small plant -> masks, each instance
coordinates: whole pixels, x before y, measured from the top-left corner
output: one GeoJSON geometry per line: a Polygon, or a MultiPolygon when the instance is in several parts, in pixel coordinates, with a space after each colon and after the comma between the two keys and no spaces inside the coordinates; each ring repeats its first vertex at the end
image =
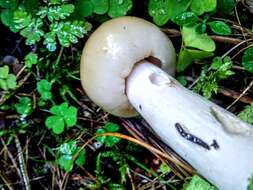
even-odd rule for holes
{"type": "Polygon", "coordinates": [[[37,54],[30,52],[32,53],[27,54],[25,57],[25,64],[27,68],[32,68],[32,66],[37,64],[38,60],[38,55],[37,54]]]}
{"type": "Polygon", "coordinates": [[[198,82],[194,88],[194,91],[203,93],[203,95],[207,98],[211,98],[211,97],[213,94],[218,92],[218,82],[229,77],[230,76],[234,74],[234,73],[235,72],[231,71],[232,65],[231,59],[228,57],[224,57],[226,58],[222,59],[219,57],[215,57],[212,62],[210,69],[207,69],[207,67],[204,67],[204,69],[202,71],[198,82]]]}
{"type": "Polygon", "coordinates": [[[24,116],[30,115],[32,113],[33,109],[32,104],[32,100],[28,97],[21,97],[19,100],[19,102],[15,104],[16,111],[20,114],[24,116]]]}
{"type": "Polygon", "coordinates": [[[200,177],[196,175],[194,175],[191,180],[190,182],[184,184],[183,190],[218,190],[217,188],[211,185],[206,181],[200,177]]]}
{"type": "Polygon", "coordinates": [[[85,164],[86,158],[86,153],[85,149],[79,150],[81,149],[77,146],[77,142],[75,141],[70,141],[60,145],[60,146],[58,149],[58,155],[56,161],[64,170],[68,172],[72,170],[74,165],[75,164],[79,166],[83,166],[85,164]],[[75,160],[74,157],[77,153],[78,155],[75,160]]]}
{"type": "Polygon", "coordinates": [[[12,89],[11,90],[15,89],[17,84],[16,81],[16,76],[12,74],[9,73],[9,67],[6,65],[2,67],[0,67],[0,88],[4,90],[8,90],[12,89]]]}
{"type": "Polygon", "coordinates": [[[40,95],[41,95],[41,99],[45,101],[50,100],[51,100],[53,96],[51,92],[51,87],[52,89],[51,83],[44,79],[40,80],[42,81],[37,82],[37,89],[40,95]]]}
{"type": "Polygon", "coordinates": [[[72,106],[67,106],[69,105],[65,102],[59,105],[54,105],[49,111],[54,115],[52,116],[47,117],[45,124],[50,129],[52,129],[55,134],[61,134],[64,130],[65,125],[68,128],[72,127],[76,124],[77,120],[77,110],[76,108],[72,106]]]}
{"type": "MultiPolygon", "coordinates": [[[[120,141],[120,138],[111,136],[102,136],[100,137],[96,137],[97,141],[103,144],[108,147],[112,147],[120,141]]],[[[117,132],[120,128],[120,126],[116,124],[111,122],[107,122],[104,126],[96,131],[96,134],[102,134],[108,132],[117,132]]]]}
{"type": "Polygon", "coordinates": [[[242,59],[242,64],[245,69],[251,73],[253,73],[253,47],[252,47],[248,49],[244,52],[242,59]]]}
{"type": "Polygon", "coordinates": [[[253,125],[253,106],[249,105],[247,105],[238,115],[240,118],[241,119],[246,122],[252,125],[253,125]]]}

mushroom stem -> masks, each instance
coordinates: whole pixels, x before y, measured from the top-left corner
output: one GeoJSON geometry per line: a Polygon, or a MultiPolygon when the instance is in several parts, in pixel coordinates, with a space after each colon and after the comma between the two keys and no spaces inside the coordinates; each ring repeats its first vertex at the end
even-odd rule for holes
{"type": "Polygon", "coordinates": [[[127,95],[130,102],[133,106],[152,127],[165,143],[172,147],[176,152],[193,166],[197,171],[221,190],[246,190],[249,182],[249,178],[253,175],[253,129],[252,127],[224,109],[183,87],[176,80],[154,65],[144,60],[143,62],[135,66],[131,74],[127,80],[127,95]]]}

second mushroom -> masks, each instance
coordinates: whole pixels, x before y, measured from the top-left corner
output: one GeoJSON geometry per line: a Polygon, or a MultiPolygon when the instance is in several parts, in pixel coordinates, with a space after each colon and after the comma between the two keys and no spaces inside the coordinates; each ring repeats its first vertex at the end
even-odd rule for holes
{"type": "Polygon", "coordinates": [[[92,100],[106,111],[117,116],[124,117],[130,117],[135,116],[139,113],[152,127],[159,137],[197,170],[202,175],[215,185],[221,190],[246,190],[250,179],[253,173],[253,131],[252,127],[224,109],[183,87],[172,77],[175,71],[175,62],[176,56],[174,48],[170,40],[154,25],[142,19],[134,17],[122,17],[105,22],[89,38],[84,48],[81,60],[81,79],[82,85],[90,99],[92,100]]]}

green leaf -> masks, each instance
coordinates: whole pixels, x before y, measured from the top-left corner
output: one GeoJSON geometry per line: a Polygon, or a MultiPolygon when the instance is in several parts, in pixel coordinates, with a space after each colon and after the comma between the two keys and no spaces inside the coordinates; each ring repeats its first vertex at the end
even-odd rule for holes
{"type": "Polygon", "coordinates": [[[77,7],[77,11],[81,16],[86,17],[91,16],[94,10],[93,11],[94,7],[91,1],[89,0],[78,0],[76,7],[77,7]]]}
{"type": "Polygon", "coordinates": [[[65,19],[69,16],[70,16],[71,12],[72,14],[74,10],[74,5],[72,4],[64,4],[60,6],[57,6],[49,7],[48,11],[47,16],[49,20],[49,21],[53,22],[55,20],[65,19]]]}
{"type": "Polygon", "coordinates": [[[17,10],[14,13],[13,21],[15,25],[13,26],[18,30],[19,30],[26,27],[31,24],[32,20],[31,14],[30,16],[28,13],[21,9],[17,10]]]}
{"type": "Polygon", "coordinates": [[[56,134],[61,134],[64,130],[64,121],[62,117],[58,116],[51,116],[47,118],[45,123],[46,125],[49,129],[53,129],[53,132],[56,134]]]}
{"type": "Polygon", "coordinates": [[[34,53],[31,52],[25,56],[25,65],[29,68],[33,67],[31,66],[37,64],[38,60],[38,55],[34,53]]]}
{"type": "Polygon", "coordinates": [[[132,6],[132,0],[110,0],[109,7],[108,15],[112,18],[118,17],[126,15],[129,10],[131,10],[132,6]]]}
{"type": "Polygon", "coordinates": [[[199,50],[191,49],[187,49],[188,53],[190,54],[193,59],[201,59],[208,58],[214,55],[214,53],[212,52],[203,51],[199,50]]]}
{"type": "Polygon", "coordinates": [[[9,74],[6,80],[6,82],[8,89],[15,89],[17,85],[16,78],[16,76],[12,74],[9,74]]]}
{"type": "Polygon", "coordinates": [[[223,64],[222,58],[220,57],[215,57],[212,61],[211,68],[215,70],[219,69],[223,64]]]}
{"type": "Polygon", "coordinates": [[[193,176],[190,182],[187,186],[188,187],[184,187],[185,190],[219,190],[216,187],[212,186],[206,181],[200,177],[196,175],[194,176],[193,176]]]}
{"type": "MultiPolygon", "coordinates": [[[[99,136],[101,137],[97,137],[96,140],[101,143],[105,143],[106,137],[107,136],[99,136]]],[[[106,130],[102,128],[98,128],[100,129],[97,129],[96,134],[101,134],[106,133],[106,130]]]]}
{"type": "Polygon", "coordinates": [[[217,0],[192,0],[191,7],[191,11],[197,14],[197,15],[201,15],[206,12],[210,12],[215,11],[217,3],[217,0]]]}
{"type": "Polygon", "coordinates": [[[56,50],[56,33],[53,31],[50,32],[46,34],[45,33],[45,37],[44,35],[45,39],[43,43],[45,45],[46,45],[47,48],[50,52],[51,50],[51,52],[56,50]]]}
{"type": "Polygon", "coordinates": [[[175,18],[178,15],[183,13],[187,9],[190,4],[191,1],[189,0],[179,0],[181,1],[175,0],[149,0],[148,9],[150,16],[152,16],[154,21],[157,25],[161,26],[165,24],[171,19],[175,18]]]}
{"type": "Polygon", "coordinates": [[[242,59],[242,64],[245,69],[250,72],[253,73],[253,47],[252,47],[248,49],[244,52],[242,59]]]}
{"type": "Polygon", "coordinates": [[[65,112],[63,116],[66,123],[67,127],[71,127],[75,125],[77,121],[77,108],[76,108],[72,106],[70,106],[65,112]]]}
{"type": "Polygon", "coordinates": [[[29,115],[31,114],[33,110],[32,105],[32,100],[30,98],[26,97],[21,97],[23,98],[20,98],[18,103],[15,104],[16,111],[20,114],[25,115],[29,115]]]}
{"type": "Polygon", "coordinates": [[[51,88],[51,83],[44,79],[43,79],[37,83],[37,89],[43,100],[48,100],[52,99],[52,93],[50,92],[52,87],[51,88]]]}
{"type": "Polygon", "coordinates": [[[176,79],[181,85],[186,86],[187,85],[187,81],[185,76],[180,76],[176,77],[176,79]]]}
{"type": "Polygon", "coordinates": [[[207,58],[213,56],[213,54],[212,52],[208,52],[199,50],[194,50],[185,48],[181,50],[178,57],[177,66],[177,71],[180,72],[186,69],[194,60],[199,59],[207,58]]]}
{"type": "Polygon", "coordinates": [[[2,79],[6,79],[8,77],[9,71],[9,67],[6,65],[2,67],[0,67],[0,78],[2,79]]]}
{"type": "Polygon", "coordinates": [[[162,173],[163,175],[167,174],[171,172],[171,168],[164,162],[163,161],[161,165],[160,166],[160,167],[158,171],[162,173]]]}
{"type": "Polygon", "coordinates": [[[72,159],[73,158],[67,155],[62,155],[57,161],[58,163],[64,170],[68,172],[72,170],[73,168],[74,163],[72,159]]]}
{"type": "Polygon", "coordinates": [[[99,14],[101,15],[106,13],[109,9],[109,0],[91,0],[91,2],[93,5],[94,9],[94,13],[99,14]]]}
{"type": "Polygon", "coordinates": [[[181,26],[186,25],[186,26],[189,25],[195,24],[198,20],[198,18],[196,14],[192,12],[182,12],[184,13],[180,14],[173,19],[173,22],[177,23],[176,24],[181,26]]]}
{"type": "Polygon", "coordinates": [[[13,24],[13,19],[14,13],[13,11],[9,9],[6,9],[2,11],[1,14],[1,20],[3,23],[5,25],[9,27],[13,24]]]}
{"type": "Polygon", "coordinates": [[[7,9],[15,9],[15,8],[17,5],[17,0],[0,0],[0,6],[7,9]]]}
{"type": "Polygon", "coordinates": [[[210,22],[208,23],[212,31],[217,34],[222,35],[228,35],[232,33],[231,29],[225,22],[221,21],[212,21],[214,22],[210,22]]]}
{"type": "Polygon", "coordinates": [[[180,51],[178,57],[176,68],[177,72],[179,72],[183,71],[190,65],[191,65],[193,60],[191,56],[187,50],[185,49],[184,49],[180,51]]]}
{"type": "MultiPolygon", "coordinates": [[[[78,38],[82,38],[83,37],[85,33],[91,29],[91,25],[89,23],[82,21],[78,21],[76,20],[72,22],[63,22],[55,23],[51,24],[50,29],[51,27],[51,31],[55,31],[55,35],[56,34],[61,45],[65,47],[69,47],[71,44],[72,43],[76,43],[78,42],[78,38]]],[[[52,39],[48,40],[51,41],[51,40],[52,39]]],[[[44,42],[45,44],[45,41],[44,42]]]]}
{"type": "MultiPolygon", "coordinates": [[[[102,137],[97,137],[96,139],[97,141],[102,143],[106,145],[104,146],[110,147],[114,146],[116,144],[120,141],[120,138],[112,136],[100,136],[102,137]]],[[[119,130],[120,126],[116,124],[111,122],[107,122],[103,127],[103,128],[98,129],[96,132],[96,134],[102,134],[108,132],[117,132],[119,130]]]]}
{"type": "Polygon", "coordinates": [[[217,3],[217,12],[223,14],[231,14],[231,13],[233,10],[236,4],[236,1],[234,0],[218,0],[217,3]]]}
{"type": "Polygon", "coordinates": [[[252,125],[253,125],[253,106],[250,105],[246,105],[248,106],[244,106],[246,107],[240,112],[238,116],[240,117],[240,119],[252,125]]]}
{"type": "Polygon", "coordinates": [[[0,88],[4,90],[8,90],[8,88],[7,84],[5,80],[0,78],[0,88]]]}
{"type": "Polygon", "coordinates": [[[185,46],[190,47],[196,48],[201,50],[209,52],[213,52],[215,49],[215,44],[213,40],[206,34],[200,34],[196,32],[196,27],[187,27],[185,25],[182,29],[182,34],[183,40],[185,44],[185,46]]]}
{"type": "Polygon", "coordinates": [[[117,124],[111,122],[108,122],[104,125],[104,129],[108,132],[117,132],[120,128],[121,127],[117,124]]]}
{"type": "Polygon", "coordinates": [[[31,13],[29,14],[35,15],[37,13],[39,6],[39,0],[23,0],[23,2],[26,12],[31,13]]]}
{"type": "Polygon", "coordinates": [[[79,166],[83,166],[85,164],[86,160],[86,151],[85,150],[81,150],[76,160],[75,159],[75,163],[79,166]]]}
{"type": "Polygon", "coordinates": [[[68,108],[68,104],[65,102],[63,103],[62,104],[53,106],[50,110],[50,112],[54,114],[59,116],[63,116],[67,110],[68,108]]]}
{"type": "Polygon", "coordinates": [[[29,45],[35,44],[36,42],[40,41],[41,38],[44,34],[43,29],[42,31],[43,23],[41,19],[32,19],[31,23],[25,28],[20,31],[20,34],[26,38],[27,38],[26,40],[26,44],[29,45]]]}
{"type": "Polygon", "coordinates": [[[59,148],[60,153],[65,154],[72,155],[76,152],[77,146],[77,142],[72,140],[70,141],[69,141],[65,143],[61,144],[61,146],[59,148]]]}

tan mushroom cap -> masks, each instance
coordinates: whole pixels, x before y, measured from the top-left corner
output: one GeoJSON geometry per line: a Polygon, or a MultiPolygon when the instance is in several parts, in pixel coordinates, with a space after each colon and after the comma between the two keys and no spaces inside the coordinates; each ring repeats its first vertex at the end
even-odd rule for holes
{"type": "Polygon", "coordinates": [[[174,74],[175,68],[175,51],[171,42],[165,34],[155,25],[149,22],[139,18],[126,16],[110,20],[102,24],[90,37],[86,43],[82,53],[80,71],[82,85],[89,98],[106,111],[114,115],[124,117],[131,117],[138,114],[130,104],[125,92],[126,79],[131,72],[135,64],[148,57],[152,56],[160,60],[163,68],[165,70],[170,74],[174,74]]]}

